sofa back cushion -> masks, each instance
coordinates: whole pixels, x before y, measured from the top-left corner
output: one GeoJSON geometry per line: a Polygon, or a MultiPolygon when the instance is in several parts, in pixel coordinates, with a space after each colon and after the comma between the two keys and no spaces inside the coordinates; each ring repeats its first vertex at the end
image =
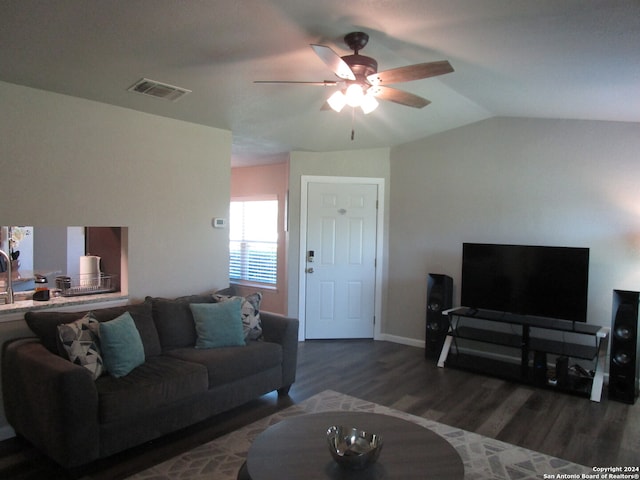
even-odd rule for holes
{"type": "Polygon", "coordinates": [[[161,347],[163,351],[194,346],[197,338],[194,319],[192,312],[190,308],[190,304],[216,303],[212,295],[190,295],[172,299],[157,297],[147,297],[145,301],[151,302],[153,317],[159,336],[161,347]]]}
{"type": "Polygon", "coordinates": [[[57,325],[74,322],[90,312],[100,322],[112,320],[127,312],[131,314],[142,341],[146,357],[156,356],[161,353],[160,340],[152,316],[152,305],[150,301],[117,307],[113,307],[80,312],[29,311],[25,315],[25,320],[32,331],[38,336],[45,347],[53,353],[59,354],[57,325]]]}

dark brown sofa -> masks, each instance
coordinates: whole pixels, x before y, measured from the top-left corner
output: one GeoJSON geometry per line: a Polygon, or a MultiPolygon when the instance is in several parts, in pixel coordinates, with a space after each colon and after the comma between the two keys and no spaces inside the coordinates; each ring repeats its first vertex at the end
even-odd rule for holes
{"type": "Polygon", "coordinates": [[[62,466],[75,467],[143,443],[240,405],[274,390],[285,396],[295,379],[298,341],[298,320],[266,312],[260,312],[263,334],[259,341],[248,341],[246,346],[195,349],[196,333],[189,304],[215,301],[210,294],[173,299],[147,298],[144,303],[91,311],[100,322],[112,320],[128,310],[143,342],[145,362],[120,379],[105,374],[95,380],[86,368],[74,364],[60,355],[56,340],[58,324],[73,322],[86,313],[30,312],[24,316],[37,337],[8,341],[3,348],[2,371],[4,402],[7,419],[16,432],[62,466]]]}

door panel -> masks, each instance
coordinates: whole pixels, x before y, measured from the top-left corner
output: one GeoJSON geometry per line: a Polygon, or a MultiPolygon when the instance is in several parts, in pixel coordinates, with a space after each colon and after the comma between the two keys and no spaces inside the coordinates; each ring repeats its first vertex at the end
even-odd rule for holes
{"type": "Polygon", "coordinates": [[[377,216],[377,184],[309,183],[307,193],[307,253],[314,251],[312,260],[307,256],[306,272],[305,313],[306,322],[305,337],[309,339],[332,338],[372,338],[374,330],[375,285],[377,216]]]}
{"type": "Polygon", "coordinates": [[[335,265],[336,233],[336,225],[335,219],[329,218],[321,218],[321,232],[320,236],[321,240],[320,247],[320,255],[321,263],[326,267],[335,265]]]}
{"type": "Polygon", "coordinates": [[[363,242],[364,242],[363,221],[362,219],[350,219],[349,228],[349,264],[354,265],[362,265],[364,261],[363,242]]]}
{"type": "Polygon", "coordinates": [[[347,286],[347,314],[349,319],[358,319],[362,317],[362,308],[361,301],[363,293],[362,288],[363,286],[361,282],[349,282],[347,286]]]}

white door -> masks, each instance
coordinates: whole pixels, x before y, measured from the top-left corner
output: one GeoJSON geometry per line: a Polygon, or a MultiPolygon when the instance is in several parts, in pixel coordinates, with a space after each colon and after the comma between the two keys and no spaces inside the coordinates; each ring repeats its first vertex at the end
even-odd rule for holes
{"type": "Polygon", "coordinates": [[[377,210],[378,186],[374,184],[309,183],[307,193],[307,222],[306,247],[305,338],[310,339],[349,338],[374,338],[376,262],[377,210]]]}

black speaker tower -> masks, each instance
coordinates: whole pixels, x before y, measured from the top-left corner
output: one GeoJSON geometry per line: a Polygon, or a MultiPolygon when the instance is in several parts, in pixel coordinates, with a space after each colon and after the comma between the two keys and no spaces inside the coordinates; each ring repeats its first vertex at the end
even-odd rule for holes
{"type": "Polygon", "coordinates": [[[453,296],[453,279],[447,275],[430,273],[427,277],[427,301],[426,324],[425,347],[425,358],[438,359],[448,330],[449,324],[447,316],[442,314],[443,311],[452,308],[453,296]]]}
{"type": "Polygon", "coordinates": [[[613,290],[613,313],[611,335],[611,345],[608,395],[610,399],[626,403],[633,404],[638,396],[638,381],[640,366],[640,354],[638,338],[638,309],[640,298],[640,292],[613,290]]]}

